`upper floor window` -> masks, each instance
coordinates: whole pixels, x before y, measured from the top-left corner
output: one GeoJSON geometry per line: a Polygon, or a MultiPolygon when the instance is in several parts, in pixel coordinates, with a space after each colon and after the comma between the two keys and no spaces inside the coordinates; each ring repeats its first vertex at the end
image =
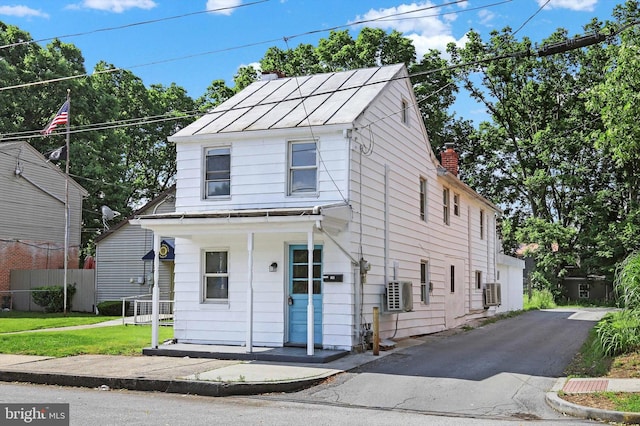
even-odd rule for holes
{"type": "Polygon", "coordinates": [[[450,192],[449,188],[444,187],[446,188],[443,188],[443,219],[445,224],[448,225],[450,224],[450,192]]]}
{"type": "Polygon", "coordinates": [[[460,195],[456,193],[454,193],[453,200],[454,215],[456,216],[460,216],[460,195]]]}
{"type": "Polygon", "coordinates": [[[479,217],[480,223],[480,239],[484,239],[485,235],[485,214],[484,210],[480,210],[480,219],[479,217]]]}
{"type": "Polygon", "coordinates": [[[207,198],[230,195],[230,147],[224,147],[222,148],[210,148],[205,150],[205,198],[207,198]]]}
{"type": "Polygon", "coordinates": [[[407,101],[403,99],[401,103],[401,122],[406,125],[410,124],[409,123],[409,117],[408,110],[409,106],[407,101]]]}
{"type": "Polygon", "coordinates": [[[288,190],[290,195],[294,194],[309,193],[317,192],[317,156],[316,152],[317,146],[316,142],[312,141],[307,141],[301,142],[297,141],[289,143],[289,175],[288,190]]]}
{"type": "Polygon", "coordinates": [[[427,222],[427,182],[425,178],[420,178],[420,219],[427,222]]]}
{"type": "Polygon", "coordinates": [[[228,299],[228,285],[229,281],[228,264],[228,251],[208,251],[204,253],[204,284],[203,292],[205,300],[224,300],[228,299]]]}

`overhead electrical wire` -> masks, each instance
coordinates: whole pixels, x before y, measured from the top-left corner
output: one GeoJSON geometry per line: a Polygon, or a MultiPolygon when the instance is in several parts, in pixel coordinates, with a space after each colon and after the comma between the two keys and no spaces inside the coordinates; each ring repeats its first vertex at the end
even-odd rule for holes
{"type": "Polygon", "coordinates": [[[260,0],[249,3],[242,4],[235,6],[222,7],[214,9],[208,9],[200,11],[150,20],[141,21],[118,26],[101,28],[89,31],[39,39],[35,40],[21,41],[0,46],[0,50],[2,49],[24,45],[27,45],[57,39],[67,38],[83,36],[97,33],[117,30],[155,23],[178,19],[203,14],[237,9],[262,3],[268,2],[271,0],[260,0]]]}
{"type": "MultiPolygon", "coordinates": [[[[536,49],[529,49],[481,59],[431,70],[423,71],[410,74],[408,78],[417,77],[454,69],[481,65],[499,60],[536,56],[541,57],[561,53],[599,43],[607,39],[615,36],[627,28],[640,23],[640,21],[636,21],[627,24],[619,29],[609,34],[596,33],[565,40],[544,45],[536,49]]],[[[128,127],[133,121],[138,120],[135,124],[140,125],[176,120],[187,117],[200,115],[199,112],[189,111],[183,115],[166,117],[165,115],[124,120],[121,122],[110,122],[88,125],[86,129],[73,128],[70,133],[81,133],[89,131],[94,131],[111,129],[123,127],[128,127]]],[[[40,137],[39,131],[33,131],[32,136],[25,132],[19,132],[17,137],[12,134],[0,135],[0,141],[7,141],[40,137]]],[[[346,89],[336,89],[335,91],[348,90],[346,89]]],[[[233,107],[228,109],[230,111],[236,109],[233,107]]],[[[403,79],[407,77],[399,77],[398,79],[403,79]]],[[[291,98],[291,100],[295,100],[299,98],[291,98]]],[[[376,82],[375,84],[379,84],[382,82],[376,82]]],[[[175,111],[170,113],[175,115],[175,111]]],[[[317,96],[321,94],[314,94],[317,96]]]]}
{"type": "Polygon", "coordinates": [[[512,34],[513,35],[517,34],[519,31],[539,13],[549,4],[551,0],[547,0],[544,4],[540,6],[538,10],[534,13],[527,19],[525,21],[519,28],[515,30],[512,34]]]}
{"type": "MultiPolygon", "coordinates": [[[[27,83],[24,83],[11,86],[0,87],[1,91],[30,87],[81,78],[102,74],[131,70],[132,69],[172,62],[236,50],[267,44],[275,43],[284,40],[285,42],[292,39],[320,33],[329,32],[335,30],[388,19],[393,17],[416,13],[421,11],[444,7],[466,2],[468,0],[458,0],[438,5],[433,5],[408,11],[405,11],[387,15],[380,17],[352,22],[348,24],[315,30],[289,36],[220,49],[160,60],[152,62],[122,67],[116,67],[111,69],[96,71],[92,73],[87,73],[27,83]]],[[[491,4],[483,7],[490,7],[513,0],[505,0],[504,2],[491,4]]],[[[455,13],[462,13],[467,11],[466,8],[455,13]]],[[[413,17],[408,19],[417,19],[422,17],[413,17]]],[[[476,10],[476,8],[468,10],[476,10]]]]}
{"type": "MultiPolygon", "coordinates": [[[[541,57],[564,52],[598,43],[615,36],[630,26],[637,25],[639,21],[635,21],[627,24],[608,35],[597,33],[553,43],[542,46],[534,51],[530,49],[497,56],[490,57],[455,65],[410,74],[409,78],[431,74],[437,72],[472,66],[481,65],[486,63],[504,59],[524,57],[537,55],[541,57]]],[[[111,129],[130,126],[134,121],[136,125],[141,125],[161,122],[181,119],[187,117],[196,116],[202,113],[195,111],[189,111],[179,116],[175,116],[166,117],[166,114],[158,116],[134,118],[120,121],[113,122],[99,123],[86,126],[86,128],[75,128],[70,132],[77,133],[111,129]]],[[[29,139],[42,136],[34,131],[0,135],[0,142],[23,139],[29,139]]],[[[109,70],[112,72],[116,70],[109,70]]]]}

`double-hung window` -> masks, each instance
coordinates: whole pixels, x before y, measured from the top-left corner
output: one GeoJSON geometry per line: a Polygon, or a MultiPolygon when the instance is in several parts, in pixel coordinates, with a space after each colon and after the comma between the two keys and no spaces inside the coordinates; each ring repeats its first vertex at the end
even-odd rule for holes
{"type": "Polygon", "coordinates": [[[316,154],[317,144],[315,141],[293,141],[289,143],[289,176],[288,189],[289,195],[293,195],[313,193],[317,192],[317,152],[316,154]]]}
{"type": "Polygon", "coordinates": [[[220,147],[218,148],[209,148],[205,150],[205,198],[210,198],[230,195],[230,147],[220,147]]]}
{"type": "Polygon", "coordinates": [[[429,266],[428,261],[422,259],[420,266],[421,288],[421,302],[425,304],[429,304],[430,298],[431,285],[430,281],[429,272],[429,266]]]}
{"type": "Polygon", "coordinates": [[[427,221],[427,180],[423,178],[420,178],[420,219],[423,221],[427,221]]]}
{"type": "Polygon", "coordinates": [[[204,284],[203,292],[205,301],[209,301],[228,300],[228,295],[229,274],[228,267],[228,251],[206,251],[204,254],[204,284]]]}
{"type": "Polygon", "coordinates": [[[450,225],[450,192],[449,188],[444,187],[446,188],[443,188],[443,220],[446,225],[450,225]]]}

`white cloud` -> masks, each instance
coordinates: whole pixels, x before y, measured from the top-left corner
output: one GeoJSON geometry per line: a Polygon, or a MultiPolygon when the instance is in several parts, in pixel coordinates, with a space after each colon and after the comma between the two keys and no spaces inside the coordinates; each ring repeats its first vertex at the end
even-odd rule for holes
{"type": "Polygon", "coordinates": [[[216,14],[227,15],[227,16],[232,14],[234,10],[233,8],[240,6],[242,4],[242,0],[208,0],[206,6],[207,10],[216,10],[215,12],[211,12],[216,14]],[[224,9],[222,10],[217,10],[215,9],[224,9]]]}
{"type": "MultiPolygon", "coordinates": [[[[562,8],[577,11],[593,11],[596,4],[599,0],[552,0],[544,7],[548,9],[555,8],[560,9],[562,8]]],[[[538,5],[542,7],[548,0],[537,0],[538,5]]]]}
{"type": "Polygon", "coordinates": [[[485,9],[483,9],[478,12],[478,16],[480,20],[479,22],[483,25],[490,26],[492,21],[493,21],[496,16],[495,13],[485,9]]]}
{"type": "Polygon", "coordinates": [[[0,15],[10,16],[25,17],[37,17],[48,18],[49,15],[41,11],[30,8],[26,6],[16,5],[18,6],[0,6],[0,15]]]}
{"type": "Polygon", "coordinates": [[[86,8],[121,13],[129,9],[137,8],[149,10],[157,6],[157,4],[152,0],[83,0],[80,7],[86,8]]]}
{"type": "MultiPolygon", "coordinates": [[[[394,29],[402,33],[406,37],[412,39],[419,60],[430,49],[438,49],[444,53],[447,45],[452,42],[459,45],[467,38],[464,37],[458,40],[453,36],[451,24],[455,19],[455,15],[442,15],[443,10],[427,0],[418,3],[404,4],[390,8],[376,10],[372,9],[361,16],[357,16],[353,21],[368,21],[364,25],[371,27],[378,27],[386,30],[394,29]],[[423,10],[415,12],[418,8],[423,10]],[[385,18],[390,15],[396,15],[391,17],[385,18]]],[[[466,3],[461,3],[462,7],[467,7],[466,3]]],[[[453,9],[446,10],[453,11],[453,9]]]]}

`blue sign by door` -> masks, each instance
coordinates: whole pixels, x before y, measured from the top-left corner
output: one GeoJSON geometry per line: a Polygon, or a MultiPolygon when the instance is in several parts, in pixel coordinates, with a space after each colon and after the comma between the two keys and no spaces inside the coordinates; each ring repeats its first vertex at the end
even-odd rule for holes
{"type": "MultiPolygon", "coordinates": [[[[291,245],[289,251],[289,343],[296,344],[307,344],[307,316],[308,294],[308,251],[306,245],[291,245]]],[[[321,245],[315,245],[313,255],[313,294],[314,316],[314,344],[322,344],[322,249],[321,245]]]]}

